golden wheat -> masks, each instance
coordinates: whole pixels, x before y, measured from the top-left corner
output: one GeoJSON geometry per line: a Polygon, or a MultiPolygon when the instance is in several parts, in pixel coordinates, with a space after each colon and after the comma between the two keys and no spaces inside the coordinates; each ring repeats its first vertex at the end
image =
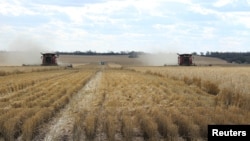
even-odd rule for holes
{"type": "Polygon", "coordinates": [[[9,91],[4,91],[0,97],[2,108],[8,108],[8,112],[2,110],[2,114],[0,116],[0,132],[6,140],[14,140],[19,137],[22,133],[23,140],[31,140],[36,134],[38,127],[45,122],[46,122],[58,111],[66,105],[69,101],[71,96],[75,93],[88,81],[92,74],[94,74],[96,70],[94,69],[90,69],[85,71],[73,70],[59,70],[24,73],[18,74],[14,77],[11,75],[4,76],[0,81],[3,90],[7,89],[9,91]],[[11,79],[11,85],[5,82],[4,79],[11,79]],[[31,111],[27,109],[36,109],[31,111]]]}
{"type": "MultiPolygon", "coordinates": [[[[195,140],[206,140],[208,124],[246,124],[250,122],[249,86],[247,85],[250,81],[249,68],[199,67],[134,67],[129,70],[122,67],[118,69],[114,67],[110,66],[102,70],[100,84],[89,90],[84,91],[85,99],[81,100],[85,110],[80,111],[77,104],[72,103],[72,117],[74,117],[73,138],[77,140],[83,138],[89,140],[96,139],[119,140],[131,140],[139,138],[150,140],[176,140],[180,139],[195,140]]],[[[11,74],[3,76],[0,80],[1,88],[0,103],[1,107],[0,112],[0,134],[7,140],[13,140],[22,134],[22,140],[31,140],[37,133],[37,128],[46,122],[65,106],[70,101],[72,96],[82,88],[98,70],[97,65],[90,68],[80,67],[70,70],[59,70],[24,73],[16,74],[15,78],[11,74]],[[4,79],[9,79],[12,84],[6,82],[4,79]],[[25,116],[27,112],[29,116],[25,116]],[[18,81],[21,79],[25,81],[18,81]]]]}

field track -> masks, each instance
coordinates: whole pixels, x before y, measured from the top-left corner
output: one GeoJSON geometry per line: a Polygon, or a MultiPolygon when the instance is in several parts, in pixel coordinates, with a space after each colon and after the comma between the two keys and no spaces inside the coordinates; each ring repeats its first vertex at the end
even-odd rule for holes
{"type": "Polygon", "coordinates": [[[79,113],[89,106],[92,103],[90,103],[94,98],[96,90],[97,89],[100,82],[101,76],[101,72],[98,72],[79,92],[73,97],[72,98],[68,105],[61,111],[60,116],[61,117],[57,118],[48,125],[50,125],[49,130],[46,135],[45,138],[46,141],[59,140],[72,140],[73,138],[73,131],[74,121],[75,123],[74,115],[75,113],[79,113]]]}
{"type": "Polygon", "coordinates": [[[54,68],[38,69],[31,71],[12,71],[0,77],[0,140],[7,140],[60,141],[89,140],[98,141],[144,141],[151,140],[155,141],[174,140],[196,140],[205,141],[207,137],[207,124],[245,124],[250,123],[250,118],[249,89],[245,82],[250,82],[249,72],[249,68],[227,68],[227,74],[222,67],[195,67],[189,68],[190,72],[184,67],[122,67],[122,65],[112,63],[105,65],[95,64],[78,65],[72,68],[54,68]],[[221,74],[227,75],[235,77],[225,77],[221,74]],[[234,72],[240,72],[236,76],[234,72]]]}

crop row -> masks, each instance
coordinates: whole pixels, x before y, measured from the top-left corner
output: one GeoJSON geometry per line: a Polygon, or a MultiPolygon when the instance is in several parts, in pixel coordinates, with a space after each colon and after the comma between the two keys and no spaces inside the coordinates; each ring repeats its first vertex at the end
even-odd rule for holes
{"type": "Polygon", "coordinates": [[[143,138],[145,140],[157,140],[161,139],[174,140],[182,139],[193,140],[206,140],[207,136],[207,124],[245,124],[250,122],[250,116],[249,112],[243,109],[233,106],[226,108],[216,105],[214,96],[199,88],[187,85],[182,81],[156,75],[141,73],[126,70],[116,69],[108,69],[103,72],[102,76],[101,85],[95,94],[91,104],[88,104],[88,107],[76,116],[74,131],[74,137],[76,140],[81,138],[94,139],[105,138],[109,140],[131,140],[139,138],[143,138]]]}
{"type": "Polygon", "coordinates": [[[70,72],[66,71],[55,71],[45,72],[41,71],[43,72],[35,72],[19,74],[4,76],[0,77],[0,95],[3,96],[7,96],[7,97],[12,94],[12,92],[18,91],[19,90],[24,89],[27,87],[32,86],[41,81],[47,81],[47,80],[52,78],[55,79],[58,77],[60,77],[70,72]]]}
{"type": "Polygon", "coordinates": [[[134,67],[133,70],[140,72],[156,75],[163,77],[167,77],[176,80],[180,80],[191,86],[196,86],[209,93],[216,96],[216,103],[227,107],[230,106],[236,106],[243,109],[250,110],[250,105],[248,101],[250,100],[250,90],[249,86],[250,78],[250,71],[249,67],[134,67]]]}
{"type": "MultiPolygon", "coordinates": [[[[19,137],[23,140],[31,140],[36,133],[39,126],[50,119],[53,115],[68,103],[73,94],[77,93],[85,84],[95,72],[95,69],[91,70],[90,69],[86,70],[69,70],[61,71],[36,72],[20,74],[12,78],[12,83],[13,83],[11,87],[16,86],[13,90],[7,93],[2,94],[0,98],[1,103],[0,116],[0,133],[4,138],[6,140],[14,140],[19,137]],[[18,87],[22,82],[27,83],[27,87],[20,88],[18,87]],[[17,80],[22,80],[20,82],[17,80]]],[[[9,85],[5,85],[6,87],[10,87],[9,85]]],[[[11,77],[10,75],[5,77],[11,77]]]]}
{"type": "Polygon", "coordinates": [[[50,71],[55,70],[61,70],[65,68],[61,66],[60,67],[58,66],[45,66],[47,67],[36,65],[38,66],[34,66],[30,65],[32,66],[0,66],[0,76],[14,75],[19,74],[25,73],[36,72],[50,71]]]}

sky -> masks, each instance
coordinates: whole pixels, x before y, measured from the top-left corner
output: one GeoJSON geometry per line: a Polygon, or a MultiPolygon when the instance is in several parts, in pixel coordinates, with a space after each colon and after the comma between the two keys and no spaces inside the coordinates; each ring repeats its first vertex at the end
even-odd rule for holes
{"type": "Polygon", "coordinates": [[[114,52],[125,51],[162,52],[173,53],[171,52],[185,53],[213,51],[226,52],[232,51],[241,52],[250,51],[250,0],[0,0],[0,51],[27,50],[66,51],[86,51],[107,52],[114,51],[114,52]]]}

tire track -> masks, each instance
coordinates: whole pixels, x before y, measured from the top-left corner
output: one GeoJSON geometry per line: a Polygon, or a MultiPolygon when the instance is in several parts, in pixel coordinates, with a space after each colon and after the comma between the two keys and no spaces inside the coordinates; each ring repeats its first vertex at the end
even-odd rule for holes
{"type": "Polygon", "coordinates": [[[94,99],[96,92],[97,89],[100,83],[100,80],[102,76],[102,72],[97,72],[95,76],[70,100],[70,102],[61,112],[58,117],[53,120],[50,124],[50,126],[44,138],[45,141],[53,141],[57,140],[72,141],[73,139],[73,129],[75,117],[73,116],[87,108],[89,104],[90,105],[92,100],[94,99]]]}

